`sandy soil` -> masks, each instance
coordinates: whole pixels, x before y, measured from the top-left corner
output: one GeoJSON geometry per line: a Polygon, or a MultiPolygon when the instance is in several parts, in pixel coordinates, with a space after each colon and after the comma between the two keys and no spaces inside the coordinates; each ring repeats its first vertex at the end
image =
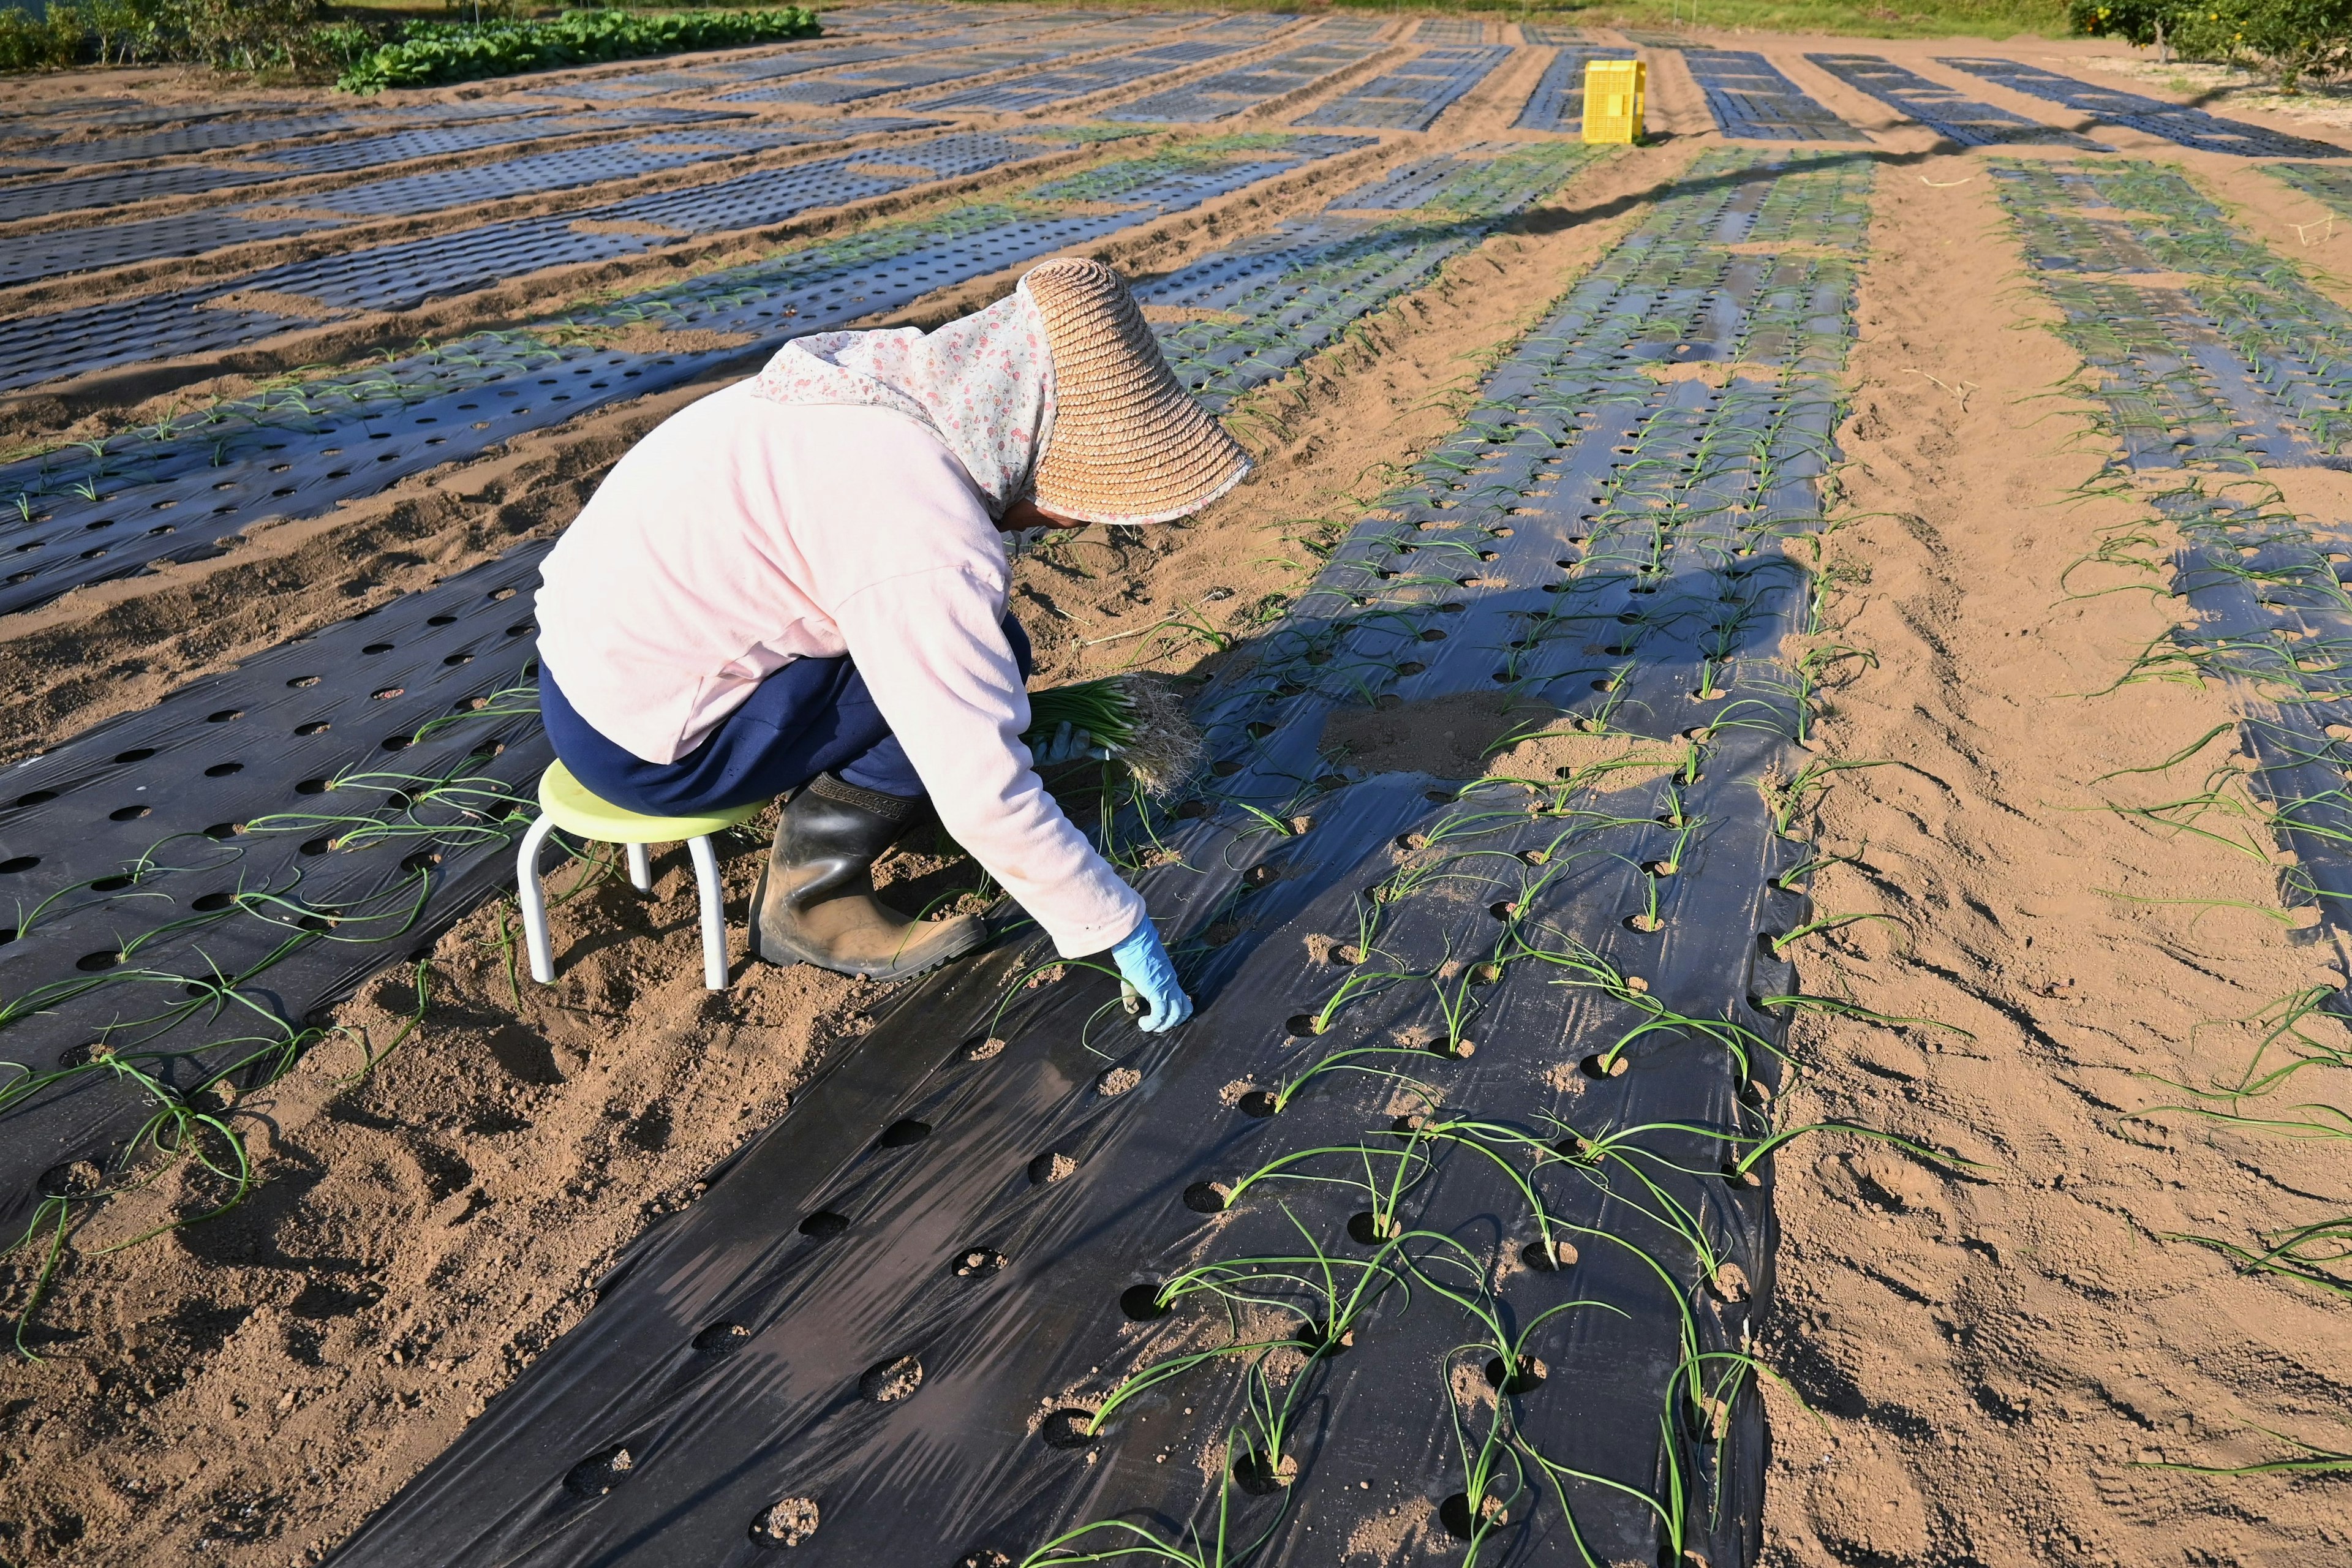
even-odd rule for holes
{"type": "MultiPolygon", "coordinates": [[[[1851,40],[1748,38],[1840,113],[1883,134],[1875,254],[1863,279],[1828,640],[1870,650],[1833,695],[1822,754],[1850,763],[1822,809],[1822,910],[1889,914],[1801,947],[1802,989],[1924,1023],[1891,1029],[1808,1016],[1787,1122],[1847,1117],[1967,1154],[1979,1168],[1946,1176],[1886,1154],[1797,1145],[1780,1160],[1780,1263],[1766,1350],[1790,1383],[1773,1396],[1769,1560],[1797,1565],[2310,1563],[2352,1559],[2340,1481],[2191,1476],[2154,1463],[2244,1464],[2287,1451],[2265,1428],[2342,1454],[2352,1369],[2336,1308],[2167,1235],[2249,1236],[2341,1210],[2352,1171],[2331,1147],[2225,1137],[2159,1109],[2247,1056],[2263,1010],[2304,987],[2344,983],[2333,948],[2231,903],[2276,909],[2273,868],[2117,816],[2106,803],[2160,798],[2162,780],[2098,775],[2158,761],[2233,715],[2224,692],[2140,684],[2090,700],[2177,611],[2141,593],[2067,599],[2058,579],[2131,505],[2074,496],[2101,449],[2078,408],[2043,396],[2074,367],[2028,288],[1980,168],[1796,57],[1851,40]]],[[[880,990],[804,970],[746,969],[716,998],[698,987],[690,880],[671,854],[646,899],[599,870],[557,911],[558,986],[520,982],[508,909],[485,909],[340,1013],[347,1035],[242,1112],[268,1184],[233,1215],[106,1257],[93,1250],[197,1192],[169,1185],[93,1223],[39,1319],[43,1363],[0,1369],[0,1562],[314,1563],[577,1316],[629,1237],[784,1107],[816,1060],[854,1044],[880,990]]],[[[1384,473],[1450,430],[1484,363],[1709,139],[1696,88],[1670,63],[1653,85],[1657,142],[1588,170],[1560,202],[1453,264],[1442,284],[1379,313],[1363,341],[1249,401],[1233,422],[1265,458],[1260,477],[1193,523],[1129,540],[1081,530],[1024,558],[1016,591],[1048,682],[1132,666],[1197,672],[1237,658],[1384,473]],[[1165,626],[1179,610],[1200,615],[1229,649],[1165,626]]],[[[349,608],[439,576],[564,523],[628,442],[706,385],[517,442],[509,453],[279,531],[220,562],[78,595],[0,630],[0,674],[22,692],[3,744],[34,746],[349,608]]],[[[1496,754],[1517,719],[1467,702],[1461,712],[1353,717],[1328,739],[1390,765],[1496,754]]],[[[1171,267],[1319,197],[1310,181],[1272,199],[1221,205],[1107,247],[1131,271],[1171,267]]],[[[2252,168],[2123,134],[2116,143],[2187,163],[2263,239],[2315,259],[2294,228],[2311,205],[2252,168]]],[[[955,894],[965,868],[919,846],[887,868],[908,908],[955,894]]],[[[2038,119],[2052,110],[1928,63],[1974,44],[1865,46],[2038,119]]],[[[1446,119],[1435,142],[1494,134],[1511,110],[1494,83],[1446,119]]],[[[726,856],[735,926],[765,839],[755,822],[726,856]]],[[[934,321],[1002,292],[999,278],[909,312],[934,321]]],[[[2298,500],[2341,510],[2345,482],[2297,479],[2298,500]]]]}

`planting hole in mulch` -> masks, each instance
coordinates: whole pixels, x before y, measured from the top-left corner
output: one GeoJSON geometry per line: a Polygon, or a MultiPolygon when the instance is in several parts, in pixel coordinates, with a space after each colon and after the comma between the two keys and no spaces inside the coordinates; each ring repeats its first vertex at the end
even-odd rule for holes
{"type": "Polygon", "coordinates": [[[1013,1559],[1003,1552],[991,1549],[982,1549],[969,1552],[958,1561],[956,1568],[1013,1568],[1013,1559]]]}
{"type": "Polygon", "coordinates": [[[1441,1036],[1431,1039],[1425,1047],[1431,1054],[1451,1059],[1465,1059],[1475,1054],[1475,1043],[1466,1038],[1454,1039],[1441,1036]]]}
{"type": "Polygon", "coordinates": [[[1181,1196],[1186,1208],[1201,1214],[1215,1214],[1224,1212],[1231,1199],[1232,1190],[1225,1184],[1215,1182],[1198,1182],[1187,1187],[1181,1196]]]}
{"type": "Polygon", "coordinates": [[[845,1216],[828,1211],[818,1211],[808,1215],[798,1227],[801,1234],[816,1238],[829,1238],[844,1233],[849,1227],[849,1221],[845,1216]]]}
{"type": "Polygon", "coordinates": [[[1539,1358],[1529,1356],[1517,1357],[1516,1368],[1507,1373],[1505,1360],[1499,1355],[1488,1359],[1484,1371],[1486,1383],[1503,1394],[1514,1395],[1528,1393],[1542,1385],[1549,1374],[1549,1368],[1539,1358]]]}
{"type": "Polygon", "coordinates": [[[795,1497],[782,1500],[755,1518],[749,1531],[750,1538],[760,1546],[774,1549],[796,1547],[814,1536],[820,1523],[819,1507],[814,1499],[795,1497]]]}
{"type": "Polygon", "coordinates": [[[1294,1037],[1300,1037],[1318,1036],[1324,1032],[1325,1025],[1316,1015],[1303,1013],[1290,1016],[1286,1025],[1286,1032],[1294,1037]]]}
{"type": "Polygon", "coordinates": [[[971,1042],[965,1047],[963,1054],[966,1059],[971,1061],[981,1061],[992,1059],[1002,1053],[1008,1043],[1001,1037],[991,1037],[971,1042]]]}
{"type": "Polygon", "coordinates": [[[1162,1283],[1155,1280],[1148,1280],[1130,1286],[1120,1293],[1119,1305],[1124,1315],[1132,1321],[1151,1321],[1166,1317],[1173,1310],[1172,1304],[1161,1300],[1162,1283]]]}
{"type": "Polygon", "coordinates": [[[1572,1267],[1578,1260],[1580,1252],[1572,1243],[1563,1239],[1553,1241],[1549,1247],[1540,1240],[1528,1242],[1521,1250],[1520,1257],[1523,1263],[1531,1269],[1540,1272],[1553,1272],[1572,1267]]]}
{"type": "Polygon", "coordinates": [[[1307,1321],[1301,1324],[1294,1335],[1294,1342],[1309,1353],[1330,1357],[1340,1355],[1354,1348],[1356,1342],[1354,1329],[1343,1329],[1335,1341],[1330,1335],[1328,1324],[1307,1321]]]}
{"type": "Polygon", "coordinates": [[[1132,1068],[1117,1067],[1106,1070],[1097,1077],[1095,1086],[1097,1093],[1104,1097],[1118,1097],[1137,1087],[1141,1082],[1141,1074],[1132,1068]]]}
{"type": "Polygon", "coordinates": [[[617,1446],[577,1464],[567,1474],[563,1483],[567,1490],[581,1498],[593,1498],[606,1495],[615,1489],[633,1470],[635,1460],[625,1446],[617,1446]]]}
{"type": "Polygon", "coordinates": [[[1402,1224],[1392,1215],[1383,1218],[1365,1210],[1351,1216],[1348,1224],[1349,1236],[1360,1245],[1377,1246],[1402,1234],[1402,1224]]]}
{"type": "Polygon", "coordinates": [[[923,1378],[923,1369],[918,1358],[910,1355],[896,1358],[870,1368],[860,1376],[859,1394],[870,1403],[886,1404],[903,1400],[918,1389],[923,1378]]]}
{"type": "Polygon", "coordinates": [[[1749,1300],[1751,1289],[1748,1275],[1738,1263],[1727,1262],[1716,1268],[1709,1280],[1710,1288],[1717,1296],[1727,1303],[1739,1303],[1749,1300]]]}
{"type": "Polygon", "coordinates": [[[1759,1189],[1763,1184],[1763,1178],[1755,1168],[1742,1169],[1737,1163],[1726,1162],[1721,1173],[1725,1181],[1735,1188],[1748,1189],[1759,1189]]]}
{"type": "Polygon", "coordinates": [[[1097,1435],[1090,1430],[1094,1417],[1094,1412],[1074,1407],[1066,1407],[1047,1413],[1040,1426],[1039,1437],[1048,1447],[1059,1450],[1073,1450],[1089,1447],[1097,1441],[1097,1435]]]}
{"type": "MultiPolygon", "coordinates": [[[[1466,1493],[1457,1492],[1443,1500],[1438,1511],[1440,1523],[1448,1533],[1458,1540],[1470,1541],[1479,1527],[1474,1523],[1466,1493]]],[[[1508,1509],[1503,1500],[1488,1495],[1482,1500],[1479,1511],[1480,1521],[1489,1531],[1508,1522],[1508,1509]]]]}
{"type": "Polygon", "coordinates": [[[1300,1469],[1295,1457],[1283,1454],[1270,1462],[1266,1457],[1252,1448],[1237,1455],[1233,1462],[1232,1470],[1234,1481],[1247,1494],[1259,1497],[1274,1495],[1291,1486],[1297,1478],[1300,1469]]]}
{"type": "Polygon", "coordinates": [[[1579,1067],[1587,1077],[1597,1079],[1606,1079],[1622,1076],[1629,1068],[1628,1059],[1622,1056],[1606,1057],[1599,1052],[1583,1058],[1579,1067]]]}
{"type": "Polygon", "coordinates": [[[751,1337],[750,1330],[742,1325],[722,1321],[708,1326],[696,1335],[692,1342],[693,1348],[703,1354],[715,1356],[727,1354],[741,1347],[751,1337]]]}
{"type": "Polygon", "coordinates": [[[37,1189],[44,1198],[73,1198],[88,1196],[100,1190],[105,1185],[103,1171],[95,1161],[84,1159],[67,1163],[49,1168],[37,1179],[37,1189]]]}
{"type": "Polygon", "coordinates": [[[1261,1119],[1274,1116],[1280,1108],[1275,1094],[1265,1089],[1252,1089],[1240,1097],[1236,1106],[1246,1115],[1261,1119]]]}
{"type": "Polygon", "coordinates": [[[921,1142],[930,1135],[932,1129],[930,1124],[917,1120],[904,1119],[893,1123],[883,1131],[877,1141],[877,1149],[891,1149],[907,1147],[921,1142]]]}
{"type": "Polygon", "coordinates": [[[950,1262],[951,1272],[958,1278],[971,1278],[994,1273],[1004,1268],[1008,1260],[1003,1253],[985,1247],[974,1247],[960,1253],[950,1262]]]}
{"type": "Polygon", "coordinates": [[[1638,913],[1627,918],[1622,923],[1627,929],[1642,934],[1654,934],[1664,930],[1665,923],[1663,919],[1643,913],[1638,913]]]}
{"type": "Polygon", "coordinates": [[[1034,1185],[1050,1184],[1063,1180],[1075,1173],[1078,1163],[1075,1158],[1058,1152],[1050,1152],[1034,1158],[1027,1167],[1029,1178],[1034,1185]]]}

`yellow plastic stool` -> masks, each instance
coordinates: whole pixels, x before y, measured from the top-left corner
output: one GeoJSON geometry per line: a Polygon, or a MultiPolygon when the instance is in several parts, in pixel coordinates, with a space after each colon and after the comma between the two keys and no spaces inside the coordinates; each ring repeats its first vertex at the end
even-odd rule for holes
{"type": "Polygon", "coordinates": [[[546,906],[538,871],[539,856],[549,835],[559,828],[583,840],[625,845],[631,884],[641,892],[651,890],[648,844],[686,842],[698,880],[707,989],[726,990],[728,973],[721,884],[709,836],[756,816],[763,803],[690,816],[659,817],[627,811],[591,793],[559,760],[541,774],[538,793],[542,814],[525,834],[519,851],[518,881],[530,972],[535,982],[551,984],[553,974],[546,906]]]}
{"type": "Polygon", "coordinates": [[[1590,60],[1585,67],[1581,140],[1586,142],[1637,142],[1644,132],[1646,68],[1641,60],[1590,60]]]}

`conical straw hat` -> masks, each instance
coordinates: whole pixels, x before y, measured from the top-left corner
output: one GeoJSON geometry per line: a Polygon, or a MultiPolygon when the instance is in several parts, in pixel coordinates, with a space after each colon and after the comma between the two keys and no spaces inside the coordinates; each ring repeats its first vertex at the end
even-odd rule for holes
{"type": "Polygon", "coordinates": [[[1121,524],[1163,522],[1199,510],[1239,482],[1253,466],[1247,452],[1192,399],[1169,366],[1127,286],[1109,267],[1084,258],[1058,258],[1036,267],[1022,279],[1043,319],[1054,367],[1056,404],[1050,436],[1035,473],[1035,500],[1051,510],[1089,521],[1121,524]]]}

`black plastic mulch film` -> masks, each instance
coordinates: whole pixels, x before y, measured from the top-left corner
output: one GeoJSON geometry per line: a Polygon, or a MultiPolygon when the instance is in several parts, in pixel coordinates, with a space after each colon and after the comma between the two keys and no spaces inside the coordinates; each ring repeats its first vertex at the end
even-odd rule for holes
{"type": "Polygon", "coordinates": [[[2282,133],[2251,123],[2217,117],[2200,110],[2088,82],[2006,58],[1937,57],[1937,64],[1964,70],[2019,92],[2060,104],[2107,122],[2127,126],[2198,150],[2248,156],[2344,157],[2345,148],[2282,133]]]}
{"type": "MultiPolygon", "coordinates": [[[[134,136],[73,141],[56,139],[26,148],[8,147],[1,155],[12,160],[54,164],[74,164],[128,161],[302,139],[352,130],[390,130],[405,126],[439,125],[529,113],[541,107],[531,102],[493,98],[471,102],[435,103],[428,107],[293,116],[272,119],[203,119],[134,136]]],[[[28,131],[11,131],[10,137],[38,134],[28,131]]],[[[76,127],[65,126],[55,132],[59,138],[76,127]]]]}
{"type": "Polygon", "coordinates": [[[819,1563],[991,1565],[1110,1560],[1330,1564],[1355,1541],[1494,1563],[1754,1562],[1765,1451],[1748,1325],[1770,1286],[1769,1108],[1789,971],[1772,944],[1807,917],[1784,780],[1802,774],[1808,676],[1778,661],[1781,639],[1811,625],[1811,579],[1778,540],[1816,526],[1871,181],[1867,155],[1707,154],[1491,377],[1474,413],[1355,529],[1248,668],[1201,699],[1216,755],[1211,794],[1171,821],[1122,819],[1113,854],[1158,851],[1139,880],[1203,1010],[1169,1041],[1134,1033],[1108,978],[1081,969],[1028,986],[1037,943],[1007,945],[925,981],[683,1211],[662,1220],[602,1283],[596,1306],[337,1555],[343,1565],[753,1563],[787,1546],[819,1563]],[[1517,721],[1586,730],[1580,766],[1517,780],[1355,773],[1318,750],[1326,719],[1372,703],[1518,704],[1517,721]],[[1748,366],[1720,389],[1646,371],[1704,359],[1748,366]]]}
{"type": "Polygon", "coordinates": [[[2113,150],[2078,133],[2055,128],[1960,94],[1956,90],[1879,57],[1858,54],[1808,53],[1804,58],[1848,84],[1885,103],[1963,146],[2040,143],[2063,145],[2089,151],[2108,152],[2113,150]]]}
{"type": "Polygon", "coordinates": [[[1013,111],[1053,105],[1209,61],[1253,47],[1255,40],[1239,39],[1217,42],[1187,38],[1118,56],[912,102],[912,107],[925,110],[956,109],[1013,111]]]}
{"type": "Polygon", "coordinates": [[[1349,324],[1431,278],[1446,258],[1477,243],[1501,221],[1559,188],[1575,170],[1593,161],[1599,151],[1572,143],[1483,143],[1408,165],[1332,201],[1324,215],[1293,220],[1139,287],[1137,297],[1146,306],[1219,313],[1211,319],[1163,323],[1154,328],[1171,364],[1192,393],[1213,408],[1281,375],[1336,338],[1349,324]]]}
{"type": "Polygon", "coordinates": [[[1409,61],[1352,88],[1291,123],[1302,126],[1355,126],[1424,130],[1444,111],[1477,85],[1513,53],[1507,47],[1429,47],[1409,61]]]}
{"type": "Polygon", "coordinates": [[[1709,49],[1686,50],[1685,62],[1702,91],[1718,130],[1726,137],[1775,140],[1865,142],[1868,137],[1798,88],[1758,52],[1709,49]]]}
{"type": "MultiPolygon", "coordinates": [[[[836,156],[557,215],[515,219],[358,250],[333,252],[188,289],[0,321],[0,391],[134,361],[259,341],[296,325],[347,310],[403,310],[548,268],[641,254],[667,243],[656,226],[686,235],[776,223],[814,206],[849,202],[1055,151],[1050,131],[1003,134],[965,132],[899,148],[836,156]],[[121,316],[135,310],[158,323],[155,338],[124,339],[121,316]],[[233,296],[251,291],[269,296],[269,310],[239,310],[233,296]],[[286,297],[317,301],[317,311],[301,313],[277,301],[286,297]],[[579,227],[583,223],[633,224],[644,232],[579,227]]],[[[91,230],[46,237],[63,258],[77,255],[66,243],[91,230]]],[[[314,229],[331,220],[310,220],[290,226],[314,229]]],[[[253,238],[240,228],[230,238],[253,238]]]]}
{"type": "Polygon", "coordinates": [[[2314,288],[2277,254],[2242,234],[2179,173],[2142,160],[2080,163],[1996,159],[1990,169],[2004,209],[2018,226],[2031,274],[2062,309],[2063,335],[2088,361],[2087,394],[2102,401],[2128,468],[2160,469],[2209,461],[2245,469],[2274,466],[2351,467],[2341,455],[2352,419],[2352,314],[2314,288]],[[2167,274],[2166,287],[2146,288],[2130,281],[2133,274],[2167,274]]]}
{"type": "Polygon", "coordinates": [[[1211,121],[1231,116],[1293,91],[1375,56],[1384,46],[1327,34],[1317,40],[1212,76],[1170,89],[1106,112],[1105,119],[1141,123],[1211,121]]]}
{"type": "MultiPolygon", "coordinates": [[[[534,544],[514,557],[332,629],[278,668],[280,651],[72,741],[6,774],[0,807],[0,1058],[37,1076],[0,1084],[0,1226],[18,1224],[47,1190],[72,1184],[62,1167],[132,1145],[152,1101],[127,1068],[186,1090],[268,1041],[298,1037],[311,1012],[461,913],[511,870],[508,788],[525,798],[546,760],[530,696],[510,751],[467,771],[490,782],[434,793],[418,820],[419,785],[363,782],[386,771],[433,775],[483,738],[477,710],[414,748],[388,743],[451,714],[436,706],[505,689],[529,651],[477,670],[455,657],[528,632],[534,544]],[[371,904],[363,922],[303,935],[286,954],[281,904],[189,910],[212,891],[181,872],[230,865],[256,889],[341,889],[354,877],[390,875],[384,847],[446,857],[431,873],[400,869],[401,921],[371,904]],[[194,980],[218,966],[241,982],[215,1006],[150,1017],[151,971],[194,980]],[[177,752],[192,753],[141,777],[130,752],[177,752]],[[390,826],[337,827],[314,819],[356,812],[390,826]],[[264,698],[300,709],[289,731],[264,698]],[[362,782],[316,793],[301,786],[350,775],[362,782]],[[273,714],[257,726],[215,715],[273,714]],[[436,628],[415,651],[413,625],[436,628]],[[245,755],[220,748],[259,736],[245,755]]],[[[37,603],[81,575],[217,552],[235,530],[268,517],[308,515],[605,403],[682,384],[742,350],[651,356],[519,335],[488,334],[139,433],[70,472],[13,467],[26,522],[0,531],[0,550],[54,569],[7,585],[37,603]]],[[[656,288],[551,324],[562,336],[648,322],[747,333],[757,349],[898,307],[933,290],[1104,236],[1136,221],[1366,143],[1355,139],[1272,134],[1217,156],[1152,153],[1054,182],[1087,192],[1115,185],[1124,205],[1081,213],[981,205],[934,220],[879,226],[777,258],[656,288]]]]}

